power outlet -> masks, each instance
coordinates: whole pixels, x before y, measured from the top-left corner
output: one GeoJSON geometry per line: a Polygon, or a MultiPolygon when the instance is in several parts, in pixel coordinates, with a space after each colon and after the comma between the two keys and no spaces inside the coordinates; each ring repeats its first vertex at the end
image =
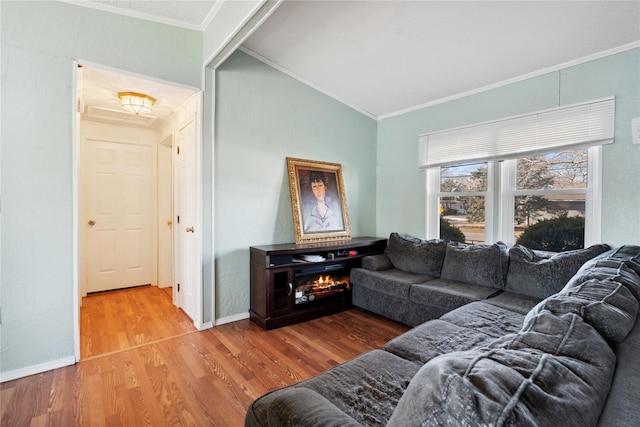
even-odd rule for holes
{"type": "Polygon", "coordinates": [[[632,143],[635,144],[640,144],[640,117],[637,117],[632,119],[632,143]]]}

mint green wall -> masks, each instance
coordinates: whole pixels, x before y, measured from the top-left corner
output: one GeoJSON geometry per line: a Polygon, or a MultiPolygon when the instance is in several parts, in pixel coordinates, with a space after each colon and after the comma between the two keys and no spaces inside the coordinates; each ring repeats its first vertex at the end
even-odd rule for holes
{"type": "Polygon", "coordinates": [[[215,197],[216,305],[216,317],[220,318],[247,312],[249,305],[249,246],[290,242],[294,241],[293,225],[285,157],[292,157],[340,163],[342,168],[353,236],[371,235],[375,233],[375,164],[376,122],[288,76],[241,52],[236,52],[218,69],[216,85],[215,176],[215,197]]]}
{"type": "Polygon", "coordinates": [[[80,59],[193,87],[201,87],[202,47],[202,32],[180,28],[54,1],[2,1],[2,42],[7,45],[14,46],[51,56],[69,59],[80,59]]]}
{"type": "Polygon", "coordinates": [[[73,143],[72,110],[75,104],[73,88],[74,62],[77,58],[194,87],[200,86],[202,67],[202,33],[125,17],[58,2],[2,2],[0,6],[2,47],[1,176],[2,211],[0,227],[1,261],[0,295],[2,307],[0,373],[16,371],[26,367],[59,363],[74,358],[73,337],[73,244],[73,143]]]}
{"type": "Polygon", "coordinates": [[[613,245],[627,243],[640,244],[640,177],[640,145],[631,144],[631,118],[640,116],[640,49],[633,49],[526,80],[379,121],[377,147],[377,235],[386,236],[393,231],[405,232],[418,236],[425,235],[425,172],[418,170],[418,134],[476,123],[609,96],[616,96],[616,124],[615,143],[603,147],[603,185],[602,240],[613,245]]]}

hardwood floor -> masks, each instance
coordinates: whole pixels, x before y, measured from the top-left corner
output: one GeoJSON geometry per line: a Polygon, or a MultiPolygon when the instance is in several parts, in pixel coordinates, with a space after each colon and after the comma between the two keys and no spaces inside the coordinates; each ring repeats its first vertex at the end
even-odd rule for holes
{"type": "Polygon", "coordinates": [[[80,312],[80,324],[81,360],[115,351],[122,350],[195,331],[192,320],[180,309],[172,304],[171,287],[161,289],[155,286],[142,286],[133,288],[90,294],[84,298],[80,312]]]}
{"type": "Polygon", "coordinates": [[[272,389],[291,384],[313,376],[368,350],[381,347],[386,341],[410,328],[372,314],[353,309],[318,319],[265,332],[248,320],[244,320],[223,325],[205,331],[185,333],[179,336],[87,359],[75,365],[0,384],[1,426],[7,426],[175,426],[241,426],[248,406],[255,398],[272,389]]]}

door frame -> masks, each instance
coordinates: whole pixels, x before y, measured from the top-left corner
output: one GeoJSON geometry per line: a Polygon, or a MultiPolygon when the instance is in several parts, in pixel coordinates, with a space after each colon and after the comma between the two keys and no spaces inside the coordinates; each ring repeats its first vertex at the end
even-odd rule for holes
{"type": "MultiPolygon", "coordinates": [[[[198,169],[196,181],[196,208],[197,222],[195,235],[196,241],[196,268],[198,272],[202,272],[203,258],[202,237],[203,179],[202,168],[203,142],[203,90],[161,80],[153,77],[130,72],[80,59],[75,59],[73,63],[72,72],[72,85],[73,97],[71,101],[72,147],[72,174],[73,216],[72,220],[73,228],[73,257],[72,261],[73,277],[72,305],[74,352],[76,362],[80,361],[81,348],[80,337],[80,309],[82,302],[82,295],[79,284],[80,261],[79,250],[80,243],[79,222],[80,215],[79,196],[79,190],[81,142],[80,133],[80,111],[84,106],[80,104],[78,96],[78,67],[80,63],[93,67],[110,70],[118,73],[161,83],[185,88],[194,92],[197,96],[196,109],[197,125],[196,148],[196,162],[198,169]]],[[[201,274],[199,274],[200,282],[196,289],[196,303],[198,308],[197,319],[192,319],[195,327],[199,330],[211,327],[213,322],[204,323],[203,319],[204,313],[203,301],[204,285],[201,274]]],[[[216,289],[212,288],[212,292],[214,295],[216,289]]]]}

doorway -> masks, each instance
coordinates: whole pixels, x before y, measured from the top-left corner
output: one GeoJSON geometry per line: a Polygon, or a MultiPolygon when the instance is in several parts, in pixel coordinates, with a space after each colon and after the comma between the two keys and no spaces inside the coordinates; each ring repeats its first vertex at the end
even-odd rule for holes
{"type": "MultiPolygon", "coordinates": [[[[99,296],[102,307],[122,308],[126,299],[130,307],[164,307],[166,316],[156,315],[155,326],[165,331],[159,334],[133,331],[114,331],[119,336],[138,336],[132,342],[148,341],[147,337],[166,338],[166,331],[184,331],[184,318],[194,330],[202,323],[201,294],[201,278],[196,275],[185,275],[185,271],[200,271],[198,227],[177,227],[176,218],[184,211],[195,217],[198,210],[197,171],[186,178],[177,166],[183,162],[176,156],[179,132],[189,122],[194,129],[191,141],[196,165],[202,137],[198,131],[201,104],[199,93],[195,90],[84,63],[77,68],[77,93],[78,103],[76,139],[78,189],[77,194],[78,239],[77,280],[78,312],[90,296],[95,297],[88,306],[93,306],[99,296]],[[150,113],[138,115],[123,111],[118,94],[133,91],[155,97],[156,103],[150,113]],[[176,319],[177,328],[160,325],[168,318],[176,319]],[[196,195],[188,200],[192,205],[185,205],[184,193],[196,195]]],[[[90,336],[80,328],[103,327],[96,311],[92,316],[93,322],[87,322],[83,311],[78,317],[76,336],[76,359],[80,358],[83,337],[90,336]]],[[[135,314],[136,308],[125,308],[118,316],[145,317],[149,313],[135,314]]],[[[137,322],[111,321],[112,326],[126,327],[137,322]]]]}

